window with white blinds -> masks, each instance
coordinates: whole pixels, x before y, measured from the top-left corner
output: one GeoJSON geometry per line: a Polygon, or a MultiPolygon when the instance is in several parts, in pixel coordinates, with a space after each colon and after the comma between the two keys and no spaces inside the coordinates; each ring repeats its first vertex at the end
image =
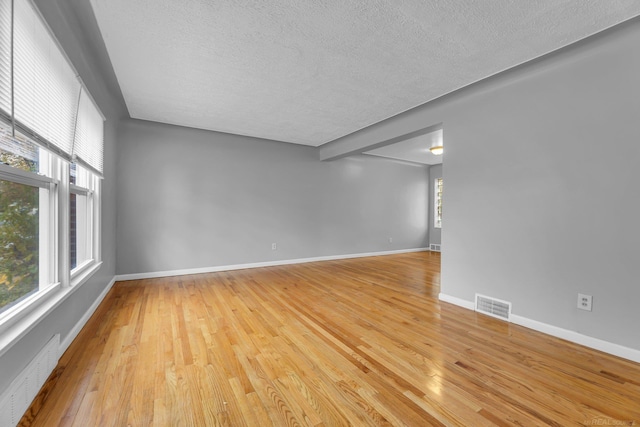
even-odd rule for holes
{"type": "Polygon", "coordinates": [[[64,297],[66,289],[84,284],[101,267],[101,177],[103,166],[103,140],[104,118],[32,0],[0,0],[0,353],[3,343],[10,343],[7,336],[14,336],[14,327],[27,328],[46,314],[42,301],[64,297]]]}
{"type": "Polygon", "coordinates": [[[39,144],[68,160],[75,155],[79,161],[97,172],[102,174],[103,132],[103,117],[79,79],[75,71],[30,0],[0,0],[0,107],[3,111],[5,118],[14,119],[17,127],[39,144]],[[13,39],[11,33],[13,27],[13,39]]]}

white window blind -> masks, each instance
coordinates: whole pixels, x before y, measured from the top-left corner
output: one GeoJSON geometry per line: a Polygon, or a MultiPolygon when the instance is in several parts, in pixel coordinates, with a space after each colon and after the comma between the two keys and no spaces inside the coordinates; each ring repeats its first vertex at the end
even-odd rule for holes
{"type": "Polygon", "coordinates": [[[4,0],[0,0],[0,117],[10,120],[14,118],[17,129],[41,145],[68,160],[74,157],[82,164],[101,174],[103,169],[103,144],[104,118],[77,76],[73,68],[47,26],[30,0],[12,0],[4,0]],[[13,27],[13,40],[11,33],[13,27]]]}
{"type": "Polygon", "coordinates": [[[5,116],[10,117],[11,113],[11,0],[0,0],[0,109],[0,113],[4,113],[5,116]]]}
{"type": "Polygon", "coordinates": [[[103,139],[104,119],[88,94],[83,90],[80,96],[75,133],[73,153],[78,161],[88,166],[101,173],[103,172],[103,139]]]}
{"type": "Polygon", "coordinates": [[[14,108],[15,120],[46,140],[38,142],[52,145],[69,158],[72,153],[73,138],[77,106],[81,85],[73,69],[29,0],[14,0],[14,108]]]}

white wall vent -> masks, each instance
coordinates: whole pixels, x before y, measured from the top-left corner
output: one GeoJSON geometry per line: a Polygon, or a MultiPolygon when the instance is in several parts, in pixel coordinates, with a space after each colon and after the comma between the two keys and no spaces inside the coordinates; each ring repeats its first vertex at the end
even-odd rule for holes
{"type": "Polygon", "coordinates": [[[509,321],[511,310],[511,303],[509,302],[486,296],[480,294],[476,294],[475,303],[475,311],[477,311],[490,316],[509,321]]]}
{"type": "Polygon", "coordinates": [[[55,368],[59,360],[60,335],[56,334],[42,349],[36,356],[3,393],[0,397],[0,426],[16,426],[30,405],[49,376],[55,368]]]}
{"type": "Polygon", "coordinates": [[[429,247],[430,252],[431,251],[434,251],[441,252],[441,245],[439,244],[435,244],[431,243],[429,247]]]}

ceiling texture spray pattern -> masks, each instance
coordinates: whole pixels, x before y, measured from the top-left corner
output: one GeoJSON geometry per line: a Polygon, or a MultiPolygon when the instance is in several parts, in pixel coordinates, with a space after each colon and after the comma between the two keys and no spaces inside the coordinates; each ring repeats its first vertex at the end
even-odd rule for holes
{"type": "Polygon", "coordinates": [[[134,118],[314,146],[318,146],[395,115],[497,73],[567,45],[640,14],[640,0],[499,0],[489,1],[416,0],[334,1],[299,0],[90,0],[130,114],[134,118]]]}

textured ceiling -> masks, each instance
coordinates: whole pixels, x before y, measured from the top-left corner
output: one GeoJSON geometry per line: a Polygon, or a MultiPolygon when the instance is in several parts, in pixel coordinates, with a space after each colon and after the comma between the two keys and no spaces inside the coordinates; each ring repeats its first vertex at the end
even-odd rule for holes
{"type": "Polygon", "coordinates": [[[443,162],[443,155],[435,155],[430,152],[429,148],[435,146],[444,146],[443,141],[443,129],[426,134],[403,140],[402,141],[365,152],[367,154],[379,156],[429,165],[439,164],[443,162]]]}
{"type": "Polygon", "coordinates": [[[574,42],[640,14],[640,0],[494,0],[490,1],[416,0],[326,1],[308,0],[90,0],[131,117],[141,119],[316,146],[338,138],[494,74],[574,42]]]}

